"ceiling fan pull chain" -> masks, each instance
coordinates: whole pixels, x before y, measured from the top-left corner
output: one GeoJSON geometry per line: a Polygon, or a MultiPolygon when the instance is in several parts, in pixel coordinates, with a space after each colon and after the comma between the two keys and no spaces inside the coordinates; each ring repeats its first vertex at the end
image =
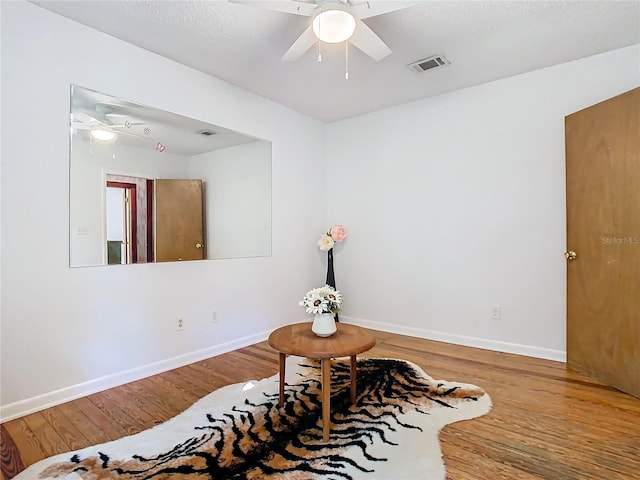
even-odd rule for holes
{"type": "MultiPolygon", "coordinates": [[[[322,42],[319,38],[321,34],[321,19],[319,16],[318,21],[318,63],[322,63],[322,59],[321,46],[322,42]]],[[[320,9],[320,13],[322,13],[322,9],[320,9]]]]}
{"type": "Polygon", "coordinates": [[[348,65],[348,41],[345,41],[345,80],[348,80],[349,78],[348,65]]]}

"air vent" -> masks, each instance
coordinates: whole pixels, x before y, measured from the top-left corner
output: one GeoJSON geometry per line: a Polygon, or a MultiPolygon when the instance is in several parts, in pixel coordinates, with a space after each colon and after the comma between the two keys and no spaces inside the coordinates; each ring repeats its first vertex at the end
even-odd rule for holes
{"type": "Polygon", "coordinates": [[[450,63],[444,56],[440,55],[436,55],[420,60],[408,65],[412,70],[419,73],[422,72],[450,64],[450,63]]]}
{"type": "Polygon", "coordinates": [[[210,136],[215,135],[218,133],[214,131],[209,129],[205,129],[197,132],[195,133],[197,133],[204,136],[210,136]]]}

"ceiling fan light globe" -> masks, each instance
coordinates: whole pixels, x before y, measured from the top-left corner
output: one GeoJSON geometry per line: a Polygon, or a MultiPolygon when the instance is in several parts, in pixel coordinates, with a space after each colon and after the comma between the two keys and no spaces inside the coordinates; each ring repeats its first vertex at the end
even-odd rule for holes
{"type": "Polygon", "coordinates": [[[312,27],[314,33],[319,40],[328,43],[339,43],[348,40],[353,34],[355,30],[356,24],[355,18],[348,12],[343,10],[336,9],[332,10],[326,10],[321,12],[313,18],[312,27]]]}
{"type": "Polygon", "coordinates": [[[92,129],[90,132],[92,137],[98,140],[105,141],[110,141],[114,139],[115,137],[115,133],[109,130],[103,129],[92,129]]]}

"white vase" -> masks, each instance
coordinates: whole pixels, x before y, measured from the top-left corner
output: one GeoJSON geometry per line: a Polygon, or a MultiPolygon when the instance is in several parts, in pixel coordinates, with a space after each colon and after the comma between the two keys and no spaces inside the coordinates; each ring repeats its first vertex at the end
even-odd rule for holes
{"type": "Polygon", "coordinates": [[[320,314],[316,314],[312,325],[312,331],[317,335],[321,337],[328,337],[335,333],[337,329],[333,313],[322,313],[320,314]]]}

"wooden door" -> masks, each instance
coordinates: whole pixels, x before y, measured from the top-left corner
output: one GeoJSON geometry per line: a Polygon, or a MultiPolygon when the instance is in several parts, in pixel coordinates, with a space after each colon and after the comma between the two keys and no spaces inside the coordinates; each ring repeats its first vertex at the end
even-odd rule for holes
{"type": "Polygon", "coordinates": [[[183,260],[199,260],[204,258],[203,223],[203,193],[201,180],[190,180],[162,179],[156,180],[154,189],[156,218],[155,225],[155,257],[157,262],[183,260]]]}
{"type": "Polygon", "coordinates": [[[569,367],[591,376],[600,381],[640,398],[640,87],[631,91],[568,116],[565,120],[567,193],[567,250],[576,252],[576,258],[567,262],[567,362],[569,367]]]}

